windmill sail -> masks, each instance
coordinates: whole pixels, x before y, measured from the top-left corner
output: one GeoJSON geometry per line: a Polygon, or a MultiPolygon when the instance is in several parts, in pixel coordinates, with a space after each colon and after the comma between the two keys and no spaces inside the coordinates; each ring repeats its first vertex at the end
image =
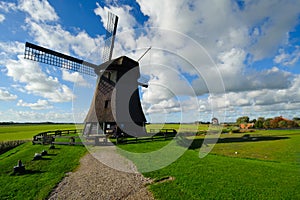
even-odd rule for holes
{"type": "Polygon", "coordinates": [[[104,62],[108,61],[112,59],[112,54],[114,46],[114,42],[117,29],[118,20],[118,16],[114,15],[114,14],[109,12],[108,14],[108,18],[106,32],[105,45],[103,51],[102,61],[104,62]]]}
{"type": "Polygon", "coordinates": [[[92,76],[96,76],[96,75],[94,71],[97,67],[97,65],[88,62],[57,52],[37,45],[27,42],[26,41],[25,48],[24,58],[27,59],[47,64],[55,66],[74,71],[78,72],[92,76]]]}

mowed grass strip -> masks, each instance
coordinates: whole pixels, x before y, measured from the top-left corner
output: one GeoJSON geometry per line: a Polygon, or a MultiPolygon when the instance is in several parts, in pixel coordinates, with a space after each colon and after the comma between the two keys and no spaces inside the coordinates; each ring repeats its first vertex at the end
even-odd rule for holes
{"type": "Polygon", "coordinates": [[[45,199],[56,185],[60,182],[67,172],[74,171],[79,164],[79,160],[86,152],[86,148],[82,146],[67,146],[61,145],[54,149],[48,150],[49,146],[33,145],[29,142],[28,142],[13,149],[1,155],[0,156],[0,199],[45,199]],[[13,168],[19,159],[21,159],[26,168],[26,173],[18,175],[13,174],[13,168]],[[41,153],[43,149],[47,150],[49,155],[43,156],[43,160],[33,160],[34,153],[41,153]]]}
{"type": "Polygon", "coordinates": [[[26,125],[20,124],[16,124],[18,125],[1,125],[0,128],[0,141],[22,140],[31,140],[33,136],[41,132],[59,130],[69,130],[76,129],[75,125],[71,124],[40,124],[34,125],[30,124],[26,125]]]}

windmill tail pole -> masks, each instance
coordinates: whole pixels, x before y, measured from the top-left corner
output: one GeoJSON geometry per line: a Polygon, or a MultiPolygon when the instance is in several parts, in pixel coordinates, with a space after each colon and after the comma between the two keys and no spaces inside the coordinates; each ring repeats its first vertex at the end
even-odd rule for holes
{"type": "Polygon", "coordinates": [[[145,55],[146,54],[149,52],[152,47],[151,45],[142,55],[137,61],[139,62],[145,55]]]}

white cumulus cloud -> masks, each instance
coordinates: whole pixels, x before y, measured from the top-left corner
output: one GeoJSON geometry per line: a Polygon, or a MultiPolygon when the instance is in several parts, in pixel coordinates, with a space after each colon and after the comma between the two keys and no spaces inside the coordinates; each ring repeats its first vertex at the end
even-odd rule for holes
{"type": "Polygon", "coordinates": [[[53,108],[53,106],[49,104],[50,103],[46,100],[38,99],[39,100],[35,103],[27,103],[22,100],[19,100],[17,104],[17,106],[28,107],[32,109],[33,110],[42,110],[49,109],[53,108]]]}
{"type": "Polygon", "coordinates": [[[72,90],[65,85],[59,83],[58,79],[54,77],[46,75],[41,69],[37,63],[23,59],[22,56],[18,56],[18,60],[9,60],[6,65],[7,71],[7,75],[13,78],[14,81],[24,84],[24,88],[29,94],[33,94],[47,99],[52,102],[68,102],[72,100],[73,95],[72,90]]]}
{"type": "Polygon", "coordinates": [[[0,101],[10,101],[15,100],[17,99],[17,95],[13,94],[12,94],[8,91],[4,89],[0,88],[0,101]]]}
{"type": "Polygon", "coordinates": [[[78,84],[80,86],[87,87],[91,87],[89,83],[84,79],[82,75],[77,72],[71,72],[66,70],[62,70],[62,79],[64,80],[78,84]]]}
{"type": "Polygon", "coordinates": [[[53,21],[59,20],[58,19],[58,17],[54,9],[49,3],[48,1],[44,0],[20,0],[19,3],[18,8],[23,11],[30,15],[31,18],[38,22],[53,21]]]}
{"type": "MultiPolygon", "coordinates": [[[[283,70],[281,66],[291,66],[298,62],[300,57],[299,47],[290,47],[291,43],[290,33],[299,23],[300,1],[293,0],[287,1],[276,0],[270,1],[247,1],[241,6],[235,1],[204,0],[200,1],[180,0],[176,1],[168,0],[136,0],[146,21],[141,24],[132,14],[135,8],[130,5],[119,5],[114,1],[109,5],[101,7],[97,2],[93,13],[100,17],[105,28],[107,20],[107,9],[119,16],[119,23],[114,52],[114,57],[126,54],[135,59],[139,58],[146,48],[153,47],[140,63],[142,73],[150,77],[148,89],[143,89],[142,98],[143,106],[148,113],[172,113],[179,112],[180,105],[185,111],[194,110],[200,111],[206,115],[212,110],[210,105],[213,99],[216,104],[213,108],[222,110],[226,107],[232,115],[242,113],[269,112],[273,107],[275,111],[282,109],[291,110],[299,105],[299,76],[283,70]],[[256,61],[267,59],[273,60],[275,66],[257,66],[250,68],[256,61]],[[175,97],[186,98],[179,104],[175,97]],[[194,98],[198,98],[199,106],[195,106],[194,98]],[[225,89],[214,87],[222,85],[225,89]],[[219,74],[222,78],[222,84],[219,79],[219,74]],[[227,96],[225,101],[224,90],[227,96]],[[287,47],[294,50],[287,50],[287,47]]],[[[77,33],[72,33],[66,30],[59,22],[57,13],[47,0],[20,0],[19,5],[13,4],[11,9],[7,9],[6,3],[0,2],[0,9],[8,12],[17,8],[27,14],[24,27],[36,43],[45,47],[81,58],[87,58],[96,63],[100,62],[99,55],[99,47],[104,41],[104,36],[91,37],[83,30],[78,29],[77,33]]],[[[12,59],[9,55],[18,54],[19,44],[0,43],[0,49],[6,49],[1,54],[10,61],[5,63],[8,76],[13,78],[28,93],[42,97],[50,102],[65,102],[71,100],[72,92],[66,85],[61,84],[57,78],[43,72],[37,64],[30,63],[21,59],[12,59]]],[[[88,86],[85,80],[76,73],[62,71],[62,80],[74,82],[77,75],[77,83],[82,86],[88,86]]],[[[21,101],[22,105],[30,105],[21,101]]]]}

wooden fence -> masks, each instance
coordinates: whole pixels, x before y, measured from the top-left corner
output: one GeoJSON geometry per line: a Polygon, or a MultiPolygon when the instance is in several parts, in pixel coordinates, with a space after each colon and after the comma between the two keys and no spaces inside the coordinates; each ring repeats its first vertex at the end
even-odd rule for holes
{"type": "MultiPolygon", "coordinates": [[[[75,129],[73,130],[58,130],[52,131],[42,132],[34,136],[33,137],[32,143],[35,144],[56,144],[79,145],[83,145],[83,141],[77,142],[79,141],[75,142],[81,138],[79,136],[74,134],[82,134],[82,129],[75,129]]],[[[116,143],[125,143],[136,142],[142,140],[149,140],[166,139],[174,137],[177,133],[178,132],[174,129],[150,129],[149,136],[137,137],[135,137],[127,135],[115,138],[116,143]]],[[[106,135],[100,134],[102,135],[96,135],[84,137],[85,141],[84,144],[89,144],[97,146],[100,145],[107,145],[110,137],[112,137],[110,135],[106,135]]]]}
{"type": "Polygon", "coordinates": [[[35,144],[63,144],[78,145],[82,145],[82,142],[76,142],[76,139],[80,137],[78,136],[74,136],[74,134],[78,134],[82,133],[82,129],[74,129],[72,130],[58,130],[52,131],[42,132],[34,136],[33,137],[32,143],[35,144]],[[58,138],[68,139],[66,140],[68,141],[54,141],[58,138]]]}

